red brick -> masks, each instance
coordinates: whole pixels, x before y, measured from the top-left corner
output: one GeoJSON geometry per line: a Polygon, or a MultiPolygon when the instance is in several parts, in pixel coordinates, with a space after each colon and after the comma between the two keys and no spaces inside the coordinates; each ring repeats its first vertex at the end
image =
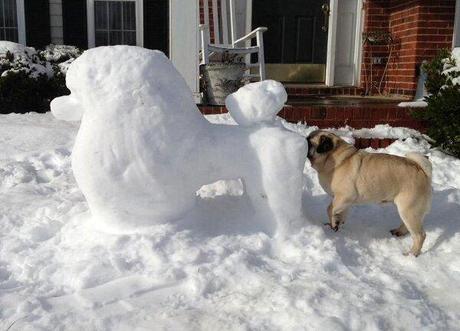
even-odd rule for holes
{"type": "Polygon", "coordinates": [[[327,107],[326,110],[326,117],[324,117],[328,120],[335,120],[336,118],[336,112],[337,112],[336,108],[331,107],[327,107]]]}
{"type": "Polygon", "coordinates": [[[288,121],[292,121],[293,119],[293,108],[291,107],[285,107],[284,112],[285,113],[284,118],[288,121]]]}
{"type": "Polygon", "coordinates": [[[380,148],[380,139],[374,138],[372,140],[371,138],[370,147],[373,147],[371,148],[376,149],[380,148]]]}
{"type": "Polygon", "coordinates": [[[314,119],[325,119],[326,115],[326,111],[324,107],[320,108],[313,108],[311,111],[311,118],[314,119]]]}
{"type": "Polygon", "coordinates": [[[303,120],[307,120],[307,119],[311,118],[311,107],[304,107],[303,109],[302,107],[303,116],[303,120]]]}
{"type": "Polygon", "coordinates": [[[352,111],[353,117],[352,115],[353,120],[361,120],[363,117],[363,110],[360,108],[353,108],[352,111]]]}

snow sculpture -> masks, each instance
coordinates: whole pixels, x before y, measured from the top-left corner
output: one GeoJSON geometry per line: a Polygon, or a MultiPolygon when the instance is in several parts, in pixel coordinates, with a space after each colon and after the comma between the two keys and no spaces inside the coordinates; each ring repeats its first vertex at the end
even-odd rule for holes
{"type": "Polygon", "coordinates": [[[141,231],[145,226],[177,220],[193,207],[197,191],[201,186],[222,179],[243,178],[245,190],[259,218],[265,219],[272,233],[285,233],[292,223],[301,220],[302,173],[307,153],[306,141],[300,136],[283,128],[274,121],[275,114],[280,110],[286,99],[286,92],[280,83],[267,81],[246,86],[227,99],[230,112],[242,126],[217,125],[209,123],[197,109],[191,92],[183,79],[163,53],[131,46],[98,47],[87,51],[69,66],[66,83],[72,94],[57,98],[50,104],[55,118],[66,120],[82,120],[72,155],[72,166],[76,180],[87,200],[95,222],[105,225],[108,231],[124,232],[141,231]]]}

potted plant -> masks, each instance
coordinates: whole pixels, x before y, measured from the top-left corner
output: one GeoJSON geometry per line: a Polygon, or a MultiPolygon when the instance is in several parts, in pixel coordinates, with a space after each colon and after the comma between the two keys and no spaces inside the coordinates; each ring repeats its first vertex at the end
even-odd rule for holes
{"type": "Polygon", "coordinates": [[[364,44],[377,45],[388,45],[393,43],[393,38],[390,32],[377,30],[375,31],[363,32],[362,34],[363,38],[363,42],[364,44]]]}
{"type": "Polygon", "coordinates": [[[237,54],[231,54],[228,52],[223,52],[220,61],[212,62],[201,66],[203,89],[205,96],[206,103],[213,105],[221,105],[225,104],[225,100],[228,95],[238,90],[244,84],[243,80],[246,66],[241,55],[237,54]]]}

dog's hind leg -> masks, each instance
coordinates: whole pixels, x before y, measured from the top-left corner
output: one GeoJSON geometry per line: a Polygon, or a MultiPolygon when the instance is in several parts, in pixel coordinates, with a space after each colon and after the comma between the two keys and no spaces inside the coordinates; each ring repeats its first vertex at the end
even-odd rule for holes
{"type": "Polygon", "coordinates": [[[411,254],[417,257],[420,253],[426,236],[425,232],[423,228],[423,220],[425,213],[423,207],[419,205],[421,202],[416,200],[416,198],[410,198],[407,196],[400,196],[395,199],[395,203],[397,206],[399,214],[404,224],[408,231],[411,235],[413,242],[411,249],[405,255],[411,254]]]}

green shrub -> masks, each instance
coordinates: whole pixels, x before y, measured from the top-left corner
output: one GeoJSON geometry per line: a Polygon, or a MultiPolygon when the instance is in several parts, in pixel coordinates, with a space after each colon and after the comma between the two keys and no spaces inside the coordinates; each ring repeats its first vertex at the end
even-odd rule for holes
{"type": "Polygon", "coordinates": [[[460,158],[460,61],[459,56],[453,56],[450,52],[443,50],[430,62],[423,66],[427,73],[426,87],[430,94],[426,99],[428,106],[419,110],[414,113],[416,117],[427,121],[428,125],[428,135],[435,140],[435,145],[460,158]]]}

